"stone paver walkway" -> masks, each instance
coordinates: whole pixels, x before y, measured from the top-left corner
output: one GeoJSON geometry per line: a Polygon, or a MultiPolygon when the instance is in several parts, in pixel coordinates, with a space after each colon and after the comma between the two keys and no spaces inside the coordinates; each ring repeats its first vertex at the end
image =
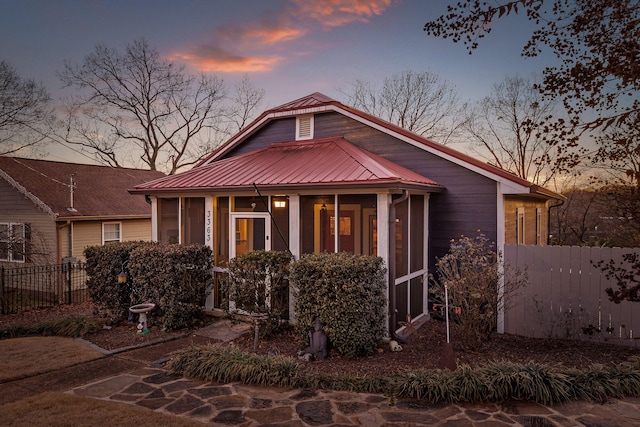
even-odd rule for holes
{"type": "Polygon", "coordinates": [[[372,394],[254,387],[239,383],[221,384],[191,380],[169,373],[161,368],[145,368],[75,388],[71,392],[80,396],[131,404],[174,415],[187,417],[211,425],[274,426],[397,426],[547,426],[631,427],[640,425],[640,399],[629,399],[603,404],[576,402],[550,407],[524,402],[472,404],[446,404],[430,405],[423,401],[402,399],[393,404],[384,396],[372,394]]]}
{"type": "Polygon", "coordinates": [[[141,348],[113,352],[100,359],[48,373],[0,384],[0,404],[18,400],[47,391],[61,391],[81,396],[139,406],[195,420],[214,426],[420,426],[485,426],[489,427],[510,426],[560,426],[615,427],[640,426],[640,399],[632,398],[601,404],[577,401],[551,407],[525,402],[432,405],[420,400],[402,399],[391,402],[388,397],[372,394],[257,387],[237,383],[223,384],[191,380],[169,373],[164,367],[172,352],[190,345],[232,340],[249,327],[222,320],[187,337],[141,348]]]}

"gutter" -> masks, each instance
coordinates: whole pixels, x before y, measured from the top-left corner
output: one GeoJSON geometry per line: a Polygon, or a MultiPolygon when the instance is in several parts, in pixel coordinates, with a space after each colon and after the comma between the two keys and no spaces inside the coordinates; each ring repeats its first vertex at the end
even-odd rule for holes
{"type": "Polygon", "coordinates": [[[395,282],[396,270],[396,260],[395,229],[397,220],[396,215],[396,206],[401,203],[407,200],[409,196],[408,190],[404,189],[401,197],[391,202],[389,210],[389,306],[390,316],[389,333],[392,338],[401,343],[406,343],[406,340],[396,335],[395,333],[397,322],[397,314],[396,303],[397,299],[395,282]]]}

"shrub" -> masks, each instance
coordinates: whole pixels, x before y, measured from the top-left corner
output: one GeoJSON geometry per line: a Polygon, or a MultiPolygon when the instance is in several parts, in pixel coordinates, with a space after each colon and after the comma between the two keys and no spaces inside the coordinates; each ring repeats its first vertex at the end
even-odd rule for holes
{"type": "Polygon", "coordinates": [[[172,330],[190,327],[200,318],[203,313],[204,301],[206,289],[212,282],[212,256],[211,249],[203,245],[198,244],[186,245],[175,245],[157,244],[139,247],[131,252],[128,266],[132,276],[132,289],[136,304],[145,302],[156,303],[156,308],[149,314],[155,317],[159,316],[162,324],[166,330],[172,330]]]}
{"type": "Polygon", "coordinates": [[[463,236],[459,239],[451,241],[449,252],[437,261],[436,267],[437,275],[431,277],[432,286],[431,291],[437,301],[444,302],[447,290],[449,302],[449,314],[457,340],[457,344],[464,348],[477,349],[483,341],[488,340],[495,329],[499,310],[506,310],[506,302],[515,292],[526,284],[526,274],[503,265],[500,254],[494,251],[491,244],[483,234],[479,234],[475,239],[463,236]]]}
{"type": "Polygon", "coordinates": [[[337,353],[351,357],[370,355],[385,332],[385,286],[383,261],[380,257],[362,256],[342,252],[305,255],[291,266],[290,278],[291,284],[296,290],[296,331],[302,340],[306,340],[314,319],[317,315],[323,324],[331,346],[337,353]]]}
{"type": "Polygon", "coordinates": [[[230,261],[228,267],[228,280],[222,283],[222,291],[225,296],[225,304],[228,305],[229,301],[233,301],[234,307],[250,314],[265,314],[272,318],[281,318],[288,310],[288,306],[283,306],[279,303],[281,294],[288,291],[288,281],[289,267],[294,257],[289,252],[281,251],[271,251],[259,250],[240,255],[230,261]]]}
{"type": "Polygon", "coordinates": [[[132,304],[133,292],[132,283],[130,279],[123,283],[118,283],[117,276],[123,272],[130,278],[129,263],[130,252],[139,247],[153,244],[149,242],[132,241],[113,243],[102,246],[90,246],[83,251],[86,259],[87,286],[91,300],[99,307],[110,312],[111,316],[118,319],[127,319],[129,312],[129,308],[132,304]]]}

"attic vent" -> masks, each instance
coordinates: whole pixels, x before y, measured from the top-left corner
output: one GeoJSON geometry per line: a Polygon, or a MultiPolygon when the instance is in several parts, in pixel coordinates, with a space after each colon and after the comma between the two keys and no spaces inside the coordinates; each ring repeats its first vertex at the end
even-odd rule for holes
{"type": "Polygon", "coordinates": [[[313,139],[313,115],[305,115],[303,116],[298,116],[296,119],[296,140],[313,139]]]}

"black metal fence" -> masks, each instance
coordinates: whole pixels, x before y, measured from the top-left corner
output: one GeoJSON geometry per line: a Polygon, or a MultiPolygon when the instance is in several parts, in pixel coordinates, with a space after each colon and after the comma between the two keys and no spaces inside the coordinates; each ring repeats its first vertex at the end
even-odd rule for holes
{"type": "Polygon", "coordinates": [[[0,314],[10,314],[33,309],[52,307],[56,305],[82,303],[89,300],[86,284],[86,275],[85,264],[81,262],[12,268],[0,267],[0,314]]]}

